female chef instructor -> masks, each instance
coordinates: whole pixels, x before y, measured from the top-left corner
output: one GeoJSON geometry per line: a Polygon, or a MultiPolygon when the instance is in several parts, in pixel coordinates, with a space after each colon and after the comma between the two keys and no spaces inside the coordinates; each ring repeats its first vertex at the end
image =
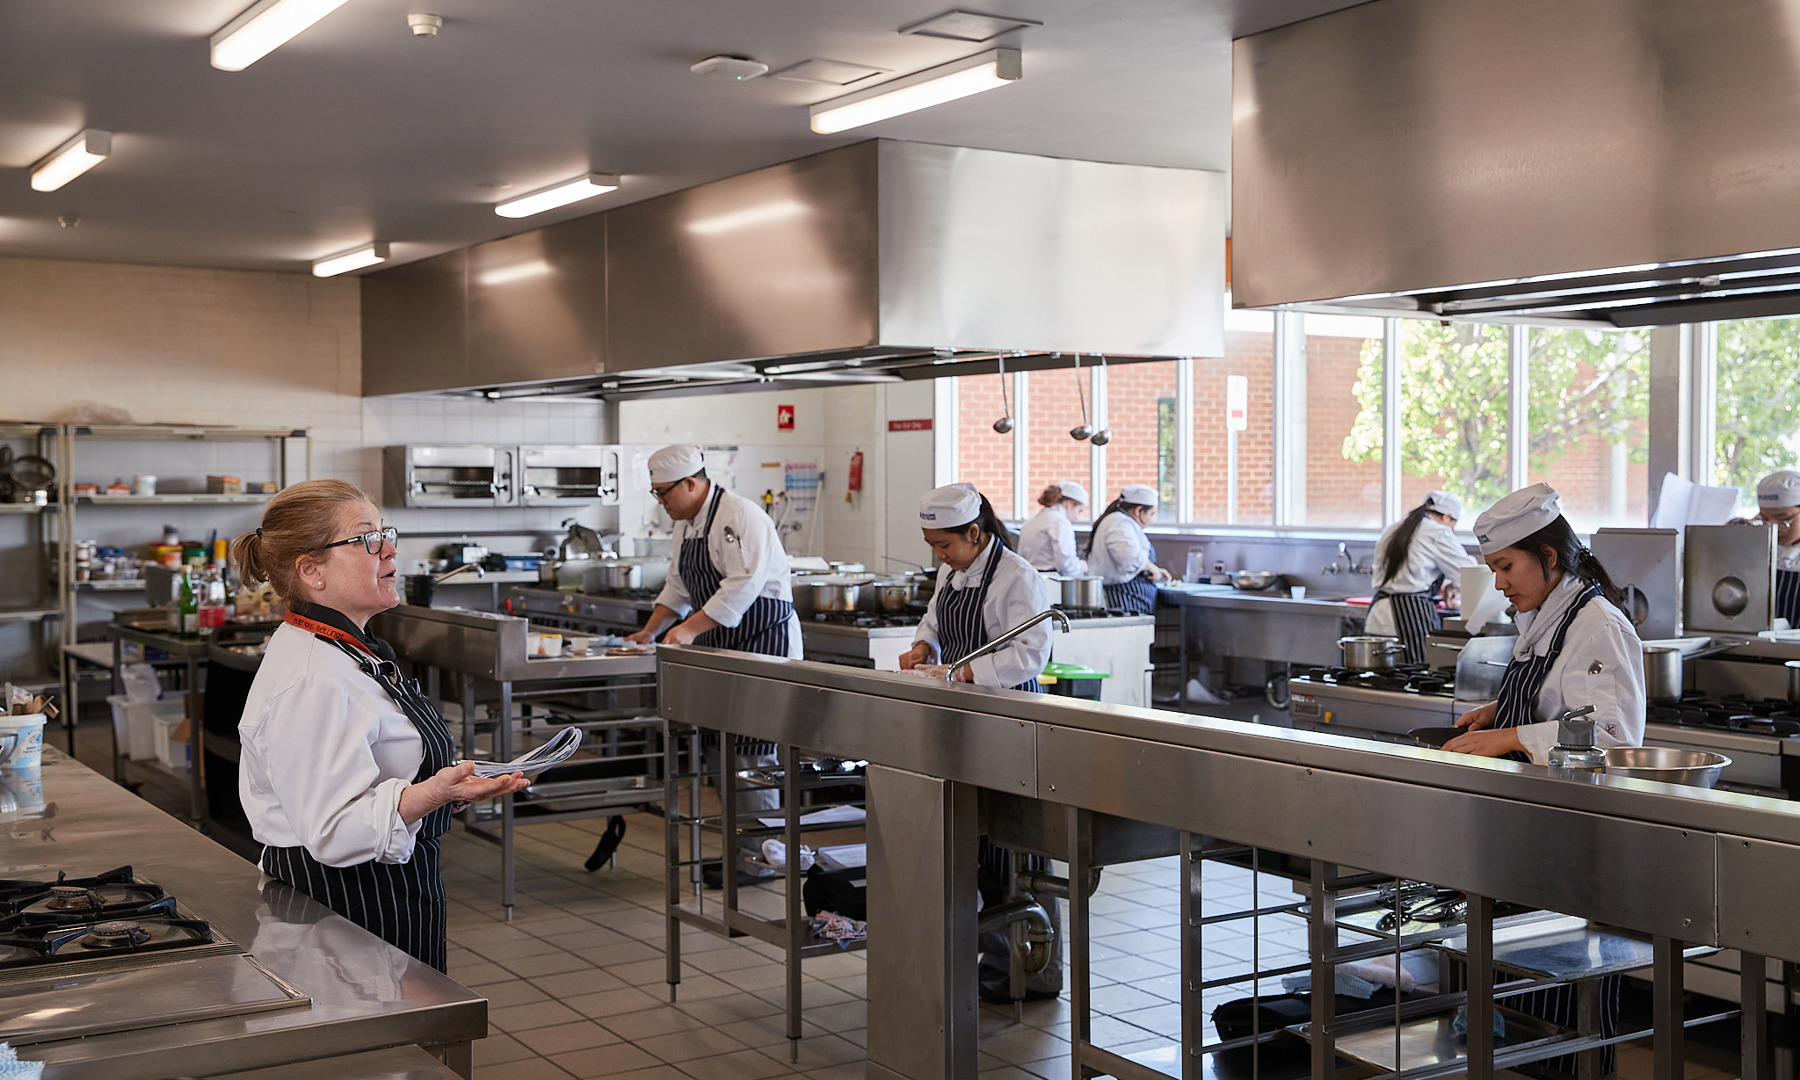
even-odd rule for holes
{"type": "Polygon", "coordinates": [[[372,615],[396,606],[394,528],[381,526],[380,512],[364,492],[345,481],[329,479],[292,484],[269,501],[259,528],[232,541],[231,557],[245,583],[266,581],[287,606],[284,624],[274,632],[250,690],[240,724],[240,796],[255,839],[264,845],[259,868],[440,971],[446,968],[446,900],[440,868],[438,838],[449,825],[453,805],[502,796],[527,786],[522,774],[488,780],[472,776],[473,762],[454,763],[453,739],[437,708],[395,666],[393,649],[364,629],[372,615]]]}
{"type": "Polygon", "coordinates": [[[1599,561],[1581,543],[1561,511],[1559,496],[1542,482],[1514,492],[1477,517],[1474,530],[1484,558],[1495,574],[1495,583],[1517,610],[1518,640],[1504,674],[1498,700],[1465,714],[1456,724],[1465,731],[1445,745],[1445,750],[1488,756],[1523,754],[1542,765],[1557,739],[1557,718],[1567,709],[1591,705],[1599,746],[1640,746],[1644,734],[1645,694],[1641,643],[1631,622],[1613,602],[1619,594],[1599,561]]]}
{"type": "Polygon", "coordinates": [[[1019,553],[1040,572],[1055,572],[1066,578],[1086,576],[1087,565],[1076,553],[1072,515],[1086,507],[1088,500],[1086,488],[1074,481],[1063,481],[1046,487],[1037,500],[1042,509],[1021,527],[1017,548],[1019,553]]]}
{"type": "MultiPolygon", "coordinates": [[[[954,484],[929,491],[920,502],[920,521],[924,538],[941,563],[936,590],[915,636],[915,646],[898,659],[903,671],[931,662],[956,663],[1007,630],[1051,607],[1048,587],[1033,566],[1012,549],[1012,537],[987,500],[970,484],[954,484]]],[[[999,649],[956,671],[955,678],[980,685],[1036,692],[1041,688],[1037,679],[1051,655],[1051,630],[1042,622],[999,649]]],[[[1009,1001],[1010,954],[1005,933],[991,932],[982,936],[980,994],[989,1001],[1009,1001]]],[[[980,840],[978,881],[984,905],[1005,900],[1012,853],[989,843],[984,835],[980,840]]],[[[1053,948],[1053,961],[1043,971],[1026,976],[1025,991],[1028,999],[1057,997],[1062,984],[1059,940],[1053,948]]],[[[1049,870],[1048,860],[1026,855],[1023,869],[1049,870]]],[[[1051,900],[1044,903],[1056,919],[1051,900]]]]}
{"type": "Polygon", "coordinates": [[[1381,535],[1376,547],[1376,593],[1364,626],[1367,634],[1399,638],[1406,648],[1404,663],[1423,664],[1427,636],[1442,627],[1435,594],[1441,580],[1456,577],[1446,591],[1446,599],[1454,599],[1461,569],[1476,564],[1454,535],[1454,526],[1463,513],[1462,503],[1446,491],[1430,491],[1422,503],[1381,535]]]}
{"type": "Polygon", "coordinates": [[[1095,522],[1089,538],[1086,556],[1090,572],[1101,578],[1108,608],[1138,614],[1154,614],[1157,597],[1155,582],[1170,578],[1171,574],[1154,563],[1155,553],[1144,528],[1155,516],[1158,500],[1157,490],[1147,485],[1126,485],[1095,522]]]}

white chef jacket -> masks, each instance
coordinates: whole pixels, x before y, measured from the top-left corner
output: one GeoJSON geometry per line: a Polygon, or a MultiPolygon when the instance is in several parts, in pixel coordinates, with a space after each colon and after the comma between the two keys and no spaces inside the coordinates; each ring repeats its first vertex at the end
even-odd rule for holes
{"type": "Polygon", "coordinates": [[[1121,584],[1136,578],[1151,561],[1152,547],[1143,528],[1123,512],[1105,515],[1096,527],[1094,539],[1088,558],[1089,574],[1101,577],[1103,584],[1121,584]]]}
{"type": "MultiPolygon", "coordinates": [[[[1515,728],[1533,763],[1546,764],[1549,749],[1558,742],[1558,725],[1554,722],[1566,708],[1594,705],[1595,738],[1599,747],[1641,745],[1644,733],[1646,700],[1641,641],[1627,616],[1602,596],[1587,602],[1570,626],[1561,654],[1550,670],[1535,702],[1534,714],[1540,722],[1515,728]]],[[[1590,584],[1568,573],[1536,611],[1518,614],[1519,636],[1512,655],[1516,659],[1548,653],[1557,625],[1570,605],[1590,584]]]]}
{"type": "Polygon", "coordinates": [[[239,769],[240,798],[256,840],[271,847],[304,847],[318,862],[339,868],[372,861],[396,864],[409,862],[420,823],[405,824],[398,811],[401,792],[414,781],[424,757],[423,741],[415,727],[384,689],[336,646],[288,623],[274,631],[248,695],[238,730],[241,749],[239,769]]]}
{"type": "MultiPolygon", "coordinates": [[[[990,543],[988,549],[978,556],[966,571],[954,571],[947,565],[940,565],[933,599],[915,633],[914,643],[927,642],[942,663],[938,633],[938,600],[951,588],[979,588],[991,558],[1000,558],[981,609],[989,640],[1052,606],[1047,584],[1030,563],[1002,543],[990,543]]],[[[1051,630],[1046,621],[1031,628],[1003,648],[978,659],[970,667],[975,684],[1009,689],[1041,675],[1051,656],[1051,630]]]]}
{"type": "Polygon", "coordinates": [[[1778,546],[1776,552],[1776,568],[1783,570],[1800,570],[1800,545],[1788,545],[1786,546],[1778,546]]]}
{"type": "MultiPolygon", "coordinates": [[[[716,568],[724,575],[717,590],[701,609],[720,626],[736,627],[754,600],[764,596],[791,602],[793,597],[788,559],[772,519],[759,505],[725,488],[719,503],[711,532],[706,538],[707,550],[716,568]],[[727,541],[726,528],[730,529],[735,539],[727,541]]],[[[679,573],[683,541],[700,534],[715,490],[721,490],[711,480],[706,501],[695,518],[675,522],[672,534],[672,558],[668,578],[655,601],[685,618],[692,609],[692,599],[679,573]]],[[[803,658],[799,617],[791,615],[788,628],[789,658],[803,658]]]]}
{"type": "Polygon", "coordinates": [[[1044,507],[1021,527],[1017,552],[1039,571],[1054,571],[1066,577],[1086,576],[1087,564],[1076,555],[1074,528],[1061,504],[1044,507]]]}
{"type": "MultiPolygon", "coordinates": [[[[1451,585],[1459,585],[1461,568],[1476,565],[1476,561],[1456,538],[1454,530],[1429,515],[1420,520],[1411,542],[1404,566],[1393,578],[1377,583],[1377,589],[1395,593],[1419,593],[1429,588],[1438,575],[1443,575],[1451,585]]],[[[1365,632],[1372,635],[1397,636],[1398,632],[1391,605],[1383,599],[1372,605],[1365,624],[1365,632]]],[[[1374,564],[1379,568],[1384,563],[1384,553],[1400,523],[1396,523],[1384,531],[1376,546],[1374,564]]]]}

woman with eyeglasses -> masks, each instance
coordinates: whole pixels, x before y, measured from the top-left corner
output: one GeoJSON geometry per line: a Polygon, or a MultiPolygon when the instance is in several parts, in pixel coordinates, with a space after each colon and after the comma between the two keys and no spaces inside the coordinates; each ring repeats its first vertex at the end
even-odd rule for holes
{"type": "Polygon", "coordinates": [[[245,584],[267,582],[287,607],[283,625],[271,636],[240,720],[240,796],[255,839],[265,845],[258,864],[264,873],[293,887],[438,970],[447,968],[446,902],[439,861],[439,841],[454,807],[519,791],[528,783],[520,773],[490,780],[474,777],[470,761],[457,765],[448,726],[433,704],[395,666],[393,648],[365,630],[370,617],[397,605],[394,528],[382,526],[379,510],[364,492],[345,481],[329,479],[292,484],[268,502],[259,528],[232,541],[230,557],[245,584]]]}

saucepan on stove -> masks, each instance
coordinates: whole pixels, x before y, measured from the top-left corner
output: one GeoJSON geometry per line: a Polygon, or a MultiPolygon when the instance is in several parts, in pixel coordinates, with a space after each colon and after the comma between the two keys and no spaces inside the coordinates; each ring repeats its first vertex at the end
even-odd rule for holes
{"type": "MultiPolygon", "coordinates": [[[[1733,646],[1727,645],[1714,646],[1685,653],[1675,647],[1647,645],[1642,650],[1645,679],[1646,699],[1652,702],[1670,702],[1679,700],[1683,692],[1683,666],[1685,661],[1726,651],[1733,646]]],[[[1795,700],[1794,674],[1790,669],[1789,699],[1795,700]]]]}
{"type": "Polygon", "coordinates": [[[1338,642],[1342,655],[1343,666],[1358,671],[1375,671],[1386,670],[1395,666],[1396,658],[1404,654],[1405,646],[1398,638],[1370,635],[1354,635],[1340,638],[1338,642]]]}
{"type": "Polygon", "coordinates": [[[1104,609],[1106,605],[1102,579],[1096,576],[1065,578],[1060,580],[1061,606],[1066,609],[1083,610],[1095,610],[1104,609]]]}

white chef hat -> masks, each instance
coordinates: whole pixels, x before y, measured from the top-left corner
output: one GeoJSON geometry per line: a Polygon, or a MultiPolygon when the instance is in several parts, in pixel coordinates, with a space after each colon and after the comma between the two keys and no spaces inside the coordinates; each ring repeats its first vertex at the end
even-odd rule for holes
{"type": "Polygon", "coordinates": [[[1483,556],[1492,555],[1507,547],[1515,545],[1550,524],[1561,516],[1560,498],[1557,492],[1547,484],[1539,483],[1518,490],[1504,497],[1476,518],[1474,532],[1483,556]]]}
{"type": "Polygon", "coordinates": [[[1440,490],[1434,490],[1427,493],[1424,504],[1428,509],[1445,514],[1454,519],[1463,518],[1464,510],[1463,504],[1453,495],[1446,491],[1440,490]]]}
{"type": "Polygon", "coordinates": [[[663,484],[693,476],[704,468],[703,454],[699,447],[689,444],[674,444],[662,448],[653,453],[647,464],[652,484],[663,484]]]}
{"type": "Polygon", "coordinates": [[[980,514],[981,496],[974,486],[966,483],[957,483],[933,489],[921,498],[919,514],[921,527],[927,529],[955,529],[976,521],[980,514]]]}
{"type": "Polygon", "coordinates": [[[1800,506],[1800,473],[1792,470],[1781,470],[1770,474],[1758,482],[1756,491],[1758,506],[1771,508],[1800,506]]]}
{"type": "Polygon", "coordinates": [[[1157,490],[1152,486],[1137,484],[1123,486],[1120,497],[1124,502],[1152,507],[1157,507],[1159,499],[1157,490]]]}
{"type": "Polygon", "coordinates": [[[1085,505],[1090,501],[1087,490],[1080,483],[1070,480],[1066,480],[1058,483],[1058,487],[1064,497],[1085,505]]]}

